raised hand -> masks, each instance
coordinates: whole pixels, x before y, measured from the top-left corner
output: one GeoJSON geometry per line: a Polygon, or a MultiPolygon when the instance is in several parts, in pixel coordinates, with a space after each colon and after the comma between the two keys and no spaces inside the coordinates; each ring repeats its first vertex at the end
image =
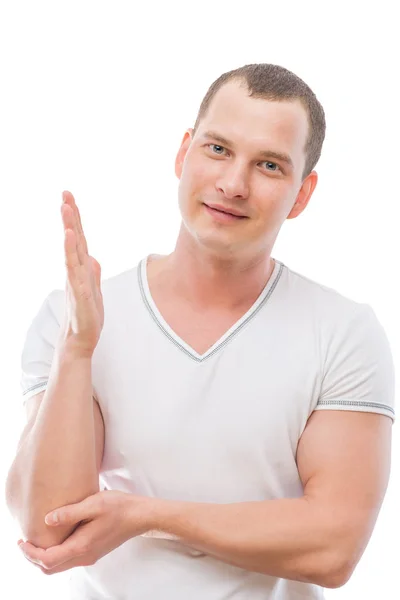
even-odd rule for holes
{"type": "Polygon", "coordinates": [[[72,194],[68,191],[64,191],[61,210],[65,236],[64,240],[65,262],[67,274],[66,283],[66,300],[64,322],[61,332],[62,339],[75,351],[85,357],[91,357],[99,340],[104,323],[104,308],[101,287],[101,266],[88,252],[87,242],[82,227],[79,211],[72,194]]]}

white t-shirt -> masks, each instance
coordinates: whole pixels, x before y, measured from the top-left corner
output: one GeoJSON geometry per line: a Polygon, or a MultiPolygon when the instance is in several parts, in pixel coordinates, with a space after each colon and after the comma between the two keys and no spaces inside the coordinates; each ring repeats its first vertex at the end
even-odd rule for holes
{"type": "MultiPolygon", "coordinates": [[[[93,388],[104,417],[106,436],[100,483],[105,488],[175,500],[220,503],[263,500],[302,496],[303,490],[296,465],[296,448],[308,419],[314,410],[345,410],[380,413],[394,419],[394,366],[388,339],[371,306],[348,299],[334,290],[294,272],[277,259],[268,283],[252,307],[205,354],[199,355],[169,327],[152,300],[147,283],[145,257],[137,266],[102,282],[105,313],[104,328],[92,359],[93,388]]],[[[131,539],[92,565],[71,570],[71,599],[88,600],[292,600],[324,598],[322,587],[250,572],[227,564],[192,549],[177,540],[140,536],[131,539]]],[[[29,328],[22,354],[22,386],[24,400],[46,388],[56,340],[64,311],[65,291],[56,289],[49,294],[29,328]]]]}

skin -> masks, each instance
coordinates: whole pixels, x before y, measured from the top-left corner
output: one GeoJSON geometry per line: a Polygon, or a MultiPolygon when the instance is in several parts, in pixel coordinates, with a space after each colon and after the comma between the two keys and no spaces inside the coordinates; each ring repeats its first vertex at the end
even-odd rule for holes
{"type": "MultiPolygon", "coordinates": [[[[58,510],[59,524],[81,524],[63,544],[44,550],[19,540],[20,550],[46,574],[53,574],[78,566],[90,565],[128,539],[152,530],[169,533],[192,547],[233,565],[279,577],[314,583],[328,587],[340,587],[350,578],[368,543],[384,497],[389,479],[391,448],[391,421],[384,415],[331,410],[313,412],[298,443],[296,459],[304,491],[304,497],[222,505],[168,501],[152,498],[143,498],[117,491],[101,492],[76,505],[71,505],[58,510]]],[[[301,215],[318,183],[315,170],[302,180],[305,158],[304,148],[308,133],[307,115],[299,102],[272,102],[248,97],[246,88],[233,81],[220,89],[196,132],[191,129],[186,130],[176,158],[175,169],[179,182],[179,201],[182,223],[174,252],[148,264],[162,282],[163,294],[188,300],[195,309],[232,311],[255,300],[272,272],[271,252],[283,222],[301,215]],[[227,224],[216,221],[204,208],[204,201],[239,210],[249,218],[227,224]],[[260,157],[259,151],[267,149],[290,155],[293,169],[271,157],[260,157]],[[227,146],[212,138],[203,139],[204,132],[211,130],[231,141],[227,146]]]]}
{"type": "Polygon", "coordinates": [[[317,184],[318,175],[314,170],[302,181],[302,175],[306,158],[304,150],[309,128],[306,112],[300,102],[274,102],[249,97],[247,88],[237,82],[229,82],[218,91],[196,132],[189,128],[185,133],[175,161],[175,172],[180,181],[178,195],[182,221],[174,252],[161,260],[158,271],[163,273],[163,289],[188,300],[197,309],[202,310],[221,305],[227,310],[246,305],[257,298],[272,271],[271,251],[284,220],[298,217],[306,207],[317,184]],[[239,210],[249,218],[231,224],[218,223],[205,209],[203,202],[218,204],[239,210]],[[293,162],[293,169],[275,158],[259,156],[261,150],[271,150],[288,154],[293,162]],[[215,139],[202,137],[207,131],[212,131],[232,141],[228,148],[215,139]]]}

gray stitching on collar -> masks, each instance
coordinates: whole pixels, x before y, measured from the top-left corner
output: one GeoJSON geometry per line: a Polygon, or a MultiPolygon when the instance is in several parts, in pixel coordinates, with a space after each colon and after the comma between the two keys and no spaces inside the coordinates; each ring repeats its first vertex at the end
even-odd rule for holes
{"type": "Polygon", "coordinates": [[[145,258],[140,261],[137,269],[139,288],[146,307],[152,318],[159,327],[171,342],[193,360],[200,363],[208,359],[221,349],[226,346],[245,325],[260,311],[267,301],[275,288],[281,276],[283,270],[284,264],[277,260],[276,261],[280,265],[278,273],[267,295],[255,310],[248,316],[246,320],[241,323],[233,332],[210,353],[206,356],[202,357],[196,357],[184,347],[175,339],[168,332],[159,321],[147,299],[144,289],[141,272],[142,268],[142,263],[147,259],[145,258]]]}

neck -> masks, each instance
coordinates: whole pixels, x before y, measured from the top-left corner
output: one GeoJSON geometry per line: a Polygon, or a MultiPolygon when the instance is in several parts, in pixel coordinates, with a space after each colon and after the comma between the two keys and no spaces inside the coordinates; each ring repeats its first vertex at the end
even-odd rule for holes
{"type": "Polygon", "coordinates": [[[234,310],[253,303],[261,293],[268,281],[274,268],[274,263],[266,249],[252,256],[245,256],[224,258],[209,251],[199,245],[189,247],[178,239],[175,250],[171,254],[164,258],[159,274],[162,286],[166,286],[175,296],[190,303],[199,310],[211,310],[220,308],[234,310]]]}

